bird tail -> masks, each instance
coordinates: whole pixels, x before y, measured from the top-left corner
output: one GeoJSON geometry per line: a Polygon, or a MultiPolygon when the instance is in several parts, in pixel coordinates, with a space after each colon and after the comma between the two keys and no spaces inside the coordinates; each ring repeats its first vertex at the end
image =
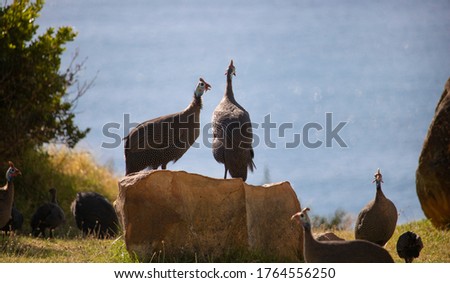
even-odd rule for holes
{"type": "Polygon", "coordinates": [[[252,172],[255,170],[253,169],[257,169],[255,164],[253,160],[254,156],[254,152],[252,148],[250,152],[251,154],[251,158],[249,163],[248,164],[248,169],[252,172]]]}

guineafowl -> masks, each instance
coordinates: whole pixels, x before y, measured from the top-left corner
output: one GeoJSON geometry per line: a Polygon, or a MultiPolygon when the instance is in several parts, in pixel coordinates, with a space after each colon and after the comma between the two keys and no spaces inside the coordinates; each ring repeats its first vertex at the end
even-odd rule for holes
{"type": "Polygon", "coordinates": [[[305,262],[310,263],[392,263],[393,260],[388,251],[376,244],[364,240],[342,241],[327,241],[319,242],[313,237],[311,229],[311,223],[307,213],[310,208],[306,208],[291,217],[291,220],[296,220],[303,228],[303,243],[304,245],[303,250],[305,262]]]}
{"type": "Polygon", "coordinates": [[[375,199],[369,202],[360,212],[356,221],[355,228],[355,239],[364,239],[382,246],[384,246],[392,236],[395,230],[398,216],[396,208],[392,201],[385,197],[381,189],[382,175],[379,168],[375,174],[376,192],[375,199]]]}
{"type": "Polygon", "coordinates": [[[420,236],[410,231],[406,231],[408,232],[403,233],[399,238],[396,245],[396,249],[399,256],[399,257],[404,259],[406,263],[412,263],[414,259],[415,258],[419,257],[420,251],[421,251],[423,247],[423,243],[420,236]]]}
{"type": "Polygon", "coordinates": [[[7,233],[10,232],[14,232],[20,230],[21,230],[23,223],[24,219],[22,213],[13,205],[11,214],[11,218],[10,220],[4,227],[0,228],[0,231],[3,231],[7,233]]]}
{"type": "Polygon", "coordinates": [[[171,161],[175,162],[181,158],[184,154],[192,145],[198,137],[200,133],[200,111],[202,107],[202,95],[212,87],[200,77],[195,91],[193,100],[187,108],[180,112],[160,117],[141,123],[136,127],[124,138],[125,142],[124,150],[125,154],[126,171],[126,175],[143,170],[147,168],[156,169],[161,166],[162,169],[166,169],[167,164],[171,161]]]}
{"type": "Polygon", "coordinates": [[[213,156],[217,162],[224,164],[225,170],[224,177],[226,180],[228,170],[232,178],[241,178],[246,182],[247,176],[247,170],[253,171],[255,167],[254,160],[254,152],[252,146],[253,138],[251,122],[249,113],[235,100],[232,85],[232,77],[236,75],[234,64],[232,59],[226,73],[227,79],[226,90],[223,98],[214,111],[212,119],[213,142],[212,143],[213,156]]]}
{"type": "Polygon", "coordinates": [[[2,187],[0,187],[0,227],[7,225],[11,218],[14,199],[14,184],[13,180],[17,175],[21,175],[21,171],[15,167],[13,163],[10,161],[8,161],[9,167],[6,174],[7,183],[2,187]]]}
{"type": "Polygon", "coordinates": [[[101,239],[114,236],[118,233],[119,223],[117,215],[111,203],[103,196],[95,192],[79,192],[71,205],[71,210],[76,222],[78,228],[83,231],[84,236],[91,235],[101,239]]]}
{"type": "Polygon", "coordinates": [[[40,206],[33,215],[31,221],[32,234],[36,237],[40,235],[46,238],[45,230],[48,229],[50,230],[50,238],[54,237],[54,230],[65,222],[65,215],[63,211],[57,202],[56,197],[56,188],[52,188],[48,191],[51,195],[51,202],[46,203],[40,206]]]}

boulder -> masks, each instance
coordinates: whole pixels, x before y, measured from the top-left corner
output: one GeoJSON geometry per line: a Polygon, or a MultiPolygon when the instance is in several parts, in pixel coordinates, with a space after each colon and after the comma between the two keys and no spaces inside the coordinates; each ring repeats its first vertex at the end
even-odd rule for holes
{"type": "Polygon", "coordinates": [[[418,197],[425,215],[433,224],[437,228],[450,229],[450,77],[445,86],[444,91],[436,108],[435,114],[427,133],[419,160],[418,167],[416,173],[416,189],[418,197]]]}
{"type": "Polygon", "coordinates": [[[127,250],[141,261],[160,261],[165,259],[175,261],[182,259],[203,261],[226,260],[227,255],[247,252],[267,256],[278,261],[286,261],[295,262],[301,260],[302,250],[302,234],[300,229],[291,225],[290,217],[300,210],[300,204],[294,191],[288,182],[259,186],[248,185],[240,179],[216,179],[180,171],[158,170],[129,175],[119,181],[119,194],[114,206],[122,222],[127,250]]]}

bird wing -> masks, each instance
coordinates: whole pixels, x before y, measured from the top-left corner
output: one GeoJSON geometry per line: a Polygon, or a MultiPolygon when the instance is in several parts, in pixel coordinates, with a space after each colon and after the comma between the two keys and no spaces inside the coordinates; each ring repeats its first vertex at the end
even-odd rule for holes
{"type": "Polygon", "coordinates": [[[166,148],[168,146],[168,142],[163,140],[162,132],[168,132],[173,121],[179,118],[181,112],[163,116],[150,120],[144,122],[138,125],[124,138],[125,142],[125,150],[132,152],[137,152],[144,151],[149,148],[160,149],[166,148]]]}

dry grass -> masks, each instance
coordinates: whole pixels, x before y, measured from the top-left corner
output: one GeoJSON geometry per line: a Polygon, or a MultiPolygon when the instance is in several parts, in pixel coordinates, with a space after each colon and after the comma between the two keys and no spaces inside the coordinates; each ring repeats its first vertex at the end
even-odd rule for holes
{"type": "MultiPolygon", "coordinates": [[[[440,230],[433,227],[430,221],[426,220],[421,220],[397,226],[396,231],[385,247],[394,259],[395,262],[404,262],[398,255],[396,251],[396,246],[397,240],[401,234],[407,231],[411,231],[419,235],[422,239],[424,246],[420,254],[419,258],[415,259],[414,262],[421,263],[450,263],[450,231],[440,230]]],[[[346,230],[347,231],[332,231],[338,236],[347,240],[354,240],[354,232],[346,230]]]]}
{"type": "Polygon", "coordinates": [[[133,262],[125,248],[124,242],[120,239],[104,240],[100,240],[92,238],[61,238],[49,239],[35,238],[27,236],[16,236],[10,237],[5,237],[0,240],[0,262],[17,263],[96,263],[133,262]]]}
{"type": "MultiPolygon", "coordinates": [[[[53,239],[34,238],[24,235],[10,237],[4,237],[0,236],[0,262],[62,262],[85,263],[100,263],[133,262],[133,260],[126,250],[124,242],[122,238],[107,240],[99,240],[91,238],[82,239],[78,236],[53,239]]],[[[450,263],[450,231],[443,231],[435,229],[427,219],[398,226],[394,235],[385,247],[394,258],[395,262],[403,262],[398,256],[395,249],[396,240],[403,232],[412,231],[420,235],[424,244],[424,248],[421,253],[419,258],[413,261],[419,263],[450,263]]],[[[255,262],[255,258],[260,262],[272,262],[274,259],[267,260],[257,255],[251,255],[243,253],[240,258],[232,257],[222,259],[218,262],[255,262]]],[[[353,231],[334,231],[337,235],[346,239],[354,239],[353,231]]],[[[185,258],[181,259],[170,259],[169,262],[195,262],[195,258],[190,259],[185,258]]],[[[157,259],[153,262],[164,262],[164,260],[157,259]]],[[[215,259],[210,262],[217,262],[215,259]]]]}
{"type": "Polygon", "coordinates": [[[118,177],[113,172],[111,168],[98,164],[90,153],[86,151],[72,150],[65,147],[57,147],[53,146],[46,149],[50,157],[50,161],[53,166],[59,173],[64,175],[71,181],[73,186],[77,188],[82,188],[98,192],[102,194],[110,200],[114,200],[117,196],[117,185],[118,177]]]}

